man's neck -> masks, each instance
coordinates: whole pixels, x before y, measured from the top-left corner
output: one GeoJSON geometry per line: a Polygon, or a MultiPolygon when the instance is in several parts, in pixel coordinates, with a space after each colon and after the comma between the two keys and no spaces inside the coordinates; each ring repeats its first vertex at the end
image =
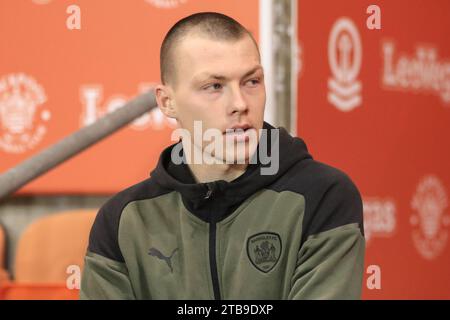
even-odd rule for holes
{"type": "Polygon", "coordinates": [[[202,183],[214,181],[219,180],[224,180],[229,182],[237,178],[243,174],[247,168],[248,164],[198,164],[188,163],[188,166],[194,177],[197,183],[202,183]]]}
{"type": "MultiPolygon", "coordinates": [[[[248,163],[231,164],[223,163],[213,163],[211,156],[207,155],[204,156],[209,157],[207,163],[203,161],[199,164],[192,160],[194,159],[193,154],[189,154],[185,152],[185,156],[188,160],[187,163],[189,168],[197,183],[204,183],[219,180],[224,180],[229,182],[235,179],[241,175],[245,172],[248,165],[248,163]]],[[[191,153],[196,147],[193,145],[191,145],[191,153]]],[[[186,149],[183,141],[183,149],[186,150],[186,149]]]]}

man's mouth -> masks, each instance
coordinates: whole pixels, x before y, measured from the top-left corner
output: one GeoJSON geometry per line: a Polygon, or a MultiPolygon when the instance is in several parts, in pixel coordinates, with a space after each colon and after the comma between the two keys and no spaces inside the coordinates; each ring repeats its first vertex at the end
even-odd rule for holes
{"type": "Polygon", "coordinates": [[[225,130],[224,135],[225,135],[227,139],[231,139],[240,142],[249,141],[249,134],[252,128],[253,127],[247,126],[242,126],[240,127],[230,128],[225,130]]]}

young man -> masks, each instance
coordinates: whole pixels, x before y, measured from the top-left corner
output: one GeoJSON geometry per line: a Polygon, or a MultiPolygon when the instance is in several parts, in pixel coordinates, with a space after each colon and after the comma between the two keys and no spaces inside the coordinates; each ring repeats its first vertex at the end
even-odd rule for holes
{"type": "Polygon", "coordinates": [[[264,76],[257,45],[250,33],[235,20],[218,13],[200,13],[185,18],[176,23],[165,37],[161,49],[161,84],[156,89],[158,105],[166,116],[176,120],[181,132],[181,140],[165,149],[149,178],[117,194],[101,207],[92,229],[82,277],[81,298],[90,299],[358,299],[361,293],[365,247],[361,196],[351,179],[343,172],[313,159],[302,139],[291,137],[284,128],[277,129],[263,121],[265,98],[264,76]],[[208,139],[196,139],[199,127],[203,131],[214,130],[217,143],[213,149],[208,139]],[[195,161],[195,154],[201,154],[200,161],[195,161]]]}

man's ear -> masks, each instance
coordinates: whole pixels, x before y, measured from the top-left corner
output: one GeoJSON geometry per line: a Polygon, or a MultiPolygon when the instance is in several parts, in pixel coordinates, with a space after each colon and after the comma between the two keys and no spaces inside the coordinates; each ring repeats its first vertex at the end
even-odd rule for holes
{"type": "Polygon", "coordinates": [[[177,119],[176,109],[173,101],[171,89],[167,86],[162,84],[160,84],[156,86],[155,91],[156,100],[159,107],[163,114],[170,118],[177,119]]]}

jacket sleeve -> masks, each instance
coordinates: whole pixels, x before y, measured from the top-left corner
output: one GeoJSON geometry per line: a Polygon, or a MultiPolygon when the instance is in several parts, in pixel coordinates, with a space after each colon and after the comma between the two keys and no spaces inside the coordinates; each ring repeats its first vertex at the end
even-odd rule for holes
{"type": "Polygon", "coordinates": [[[119,247],[118,234],[120,216],[122,207],[107,202],[100,210],[97,215],[89,236],[89,244],[85,258],[83,271],[81,280],[80,299],[136,299],[129,276],[127,267],[119,247]]]}
{"type": "Polygon", "coordinates": [[[120,299],[135,299],[132,287],[128,276],[128,272],[125,264],[112,260],[91,252],[87,252],[85,259],[85,263],[81,281],[80,300],[96,299],[94,300],[113,299],[115,300],[120,299]]]}
{"type": "Polygon", "coordinates": [[[310,211],[305,213],[303,229],[304,233],[303,242],[298,253],[297,264],[291,282],[291,288],[288,299],[361,299],[361,294],[364,269],[365,242],[363,224],[363,210],[361,197],[359,192],[349,177],[343,174],[324,190],[321,196],[310,199],[310,211]]]}

